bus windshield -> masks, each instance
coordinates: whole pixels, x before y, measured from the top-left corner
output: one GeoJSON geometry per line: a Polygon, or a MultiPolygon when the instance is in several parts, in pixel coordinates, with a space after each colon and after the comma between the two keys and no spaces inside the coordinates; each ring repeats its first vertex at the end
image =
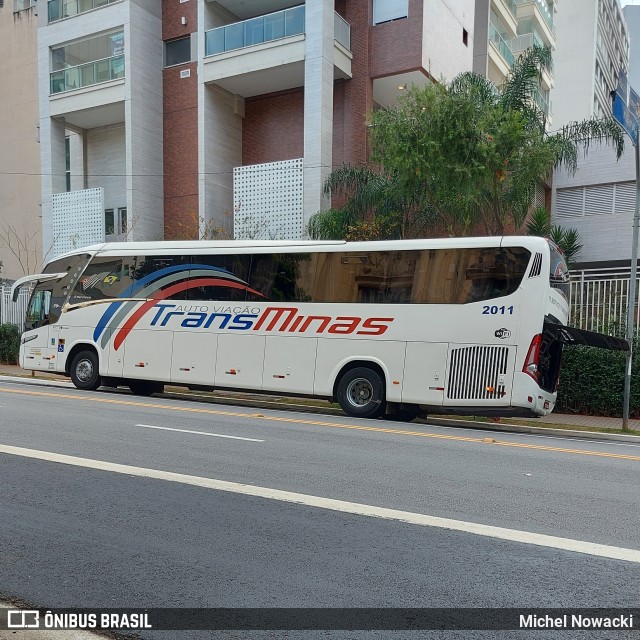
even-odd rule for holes
{"type": "Polygon", "coordinates": [[[89,254],[80,254],[52,261],[45,268],[43,273],[66,273],[67,275],[57,280],[49,280],[38,283],[33,292],[29,304],[25,321],[25,330],[29,330],[57,322],[70,292],[88,263],[90,258],[89,254]]]}

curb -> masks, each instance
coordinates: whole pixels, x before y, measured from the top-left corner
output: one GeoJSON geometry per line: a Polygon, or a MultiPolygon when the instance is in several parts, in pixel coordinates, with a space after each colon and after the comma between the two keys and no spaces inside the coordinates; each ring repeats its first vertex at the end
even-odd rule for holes
{"type": "MultiPolygon", "coordinates": [[[[515,433],[531,435],[540,435],[587,440],[596,440],[640,445],[640,435],[615,434],[597,431],[585,431],[512,424],[502,424],[473,420],[434,417],[415,419],[411,424],[417,424],[509,433],[515,433]]],[[[284,402],[278,402],[274,397],[286,398],[283,396],[266,396],[259,394],[245,394],[241,393],[224,396],[185,391],[180,391],[174,386],[173,390],[165,391],[160,397],[207,403],[213,403],[225,405],[240,405],[254,408],[287,410],[307,413],[347,417],[341,409],[329,406],[298,404],[291,397],[284,402]]],[[[12,376],[0,374],[0,379],[13,380],[29,384],[43,384],[58,387],[75,388],[67,378],[56,379],[49,377],[12,376]]]]}

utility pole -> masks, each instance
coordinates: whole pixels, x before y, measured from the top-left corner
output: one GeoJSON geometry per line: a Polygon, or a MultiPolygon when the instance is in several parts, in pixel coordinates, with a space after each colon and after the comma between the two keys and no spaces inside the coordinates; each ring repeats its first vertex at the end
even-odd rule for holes
{"type": "Polygon", "coordinates": [[[621,71],[618,76],[618,84],[616,90],[612,92],[613,103],[612,108],[613,116],[620,126],[631,138],[635,153],[636,193],[635,209],[632,226],[632,245],[628,297],[626,333],[625,337],[629,345],[629,349],[627,353],[624,383],[623,410],[623,430],[628,431],[631,378],[633,353],[636,298],[638,247],[640,221],[640,97],[633,89],[628,86],[626,73],[621,71]]]}
{"type": "Polygon", "coordinates": [[[640,127],[636,118],[635,123],[635,139],[634,143],[635,151],[636,195],[635,209],[632,227],[632,246],[630,276],[628,295],[628,307],[626,333],[626,338],[629,344],[629,350],[627,354],[624,386],[623,409],[623,423],[622,427],[623,431],[628,431],[631,379],[634,338],[636,296],[638,246],[640,223],[640,127]]]}

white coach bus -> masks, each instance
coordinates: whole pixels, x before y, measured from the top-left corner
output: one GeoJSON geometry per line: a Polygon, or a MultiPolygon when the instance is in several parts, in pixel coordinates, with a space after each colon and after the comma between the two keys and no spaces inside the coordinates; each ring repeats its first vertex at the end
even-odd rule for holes
{"type": "Polygon", "coordinates": [[[23,278],[14,284],[14,295],[22,285],[34,286],[20,346],[20,365],[26,369],[67,374],[79,389],[126,385],[139,396],[161,392],[165,384],[253,391],[336,399],[347,415],[372,418],[386,414],[408,421],[420,413],[446,413],[513,416],[541,416],[554,408],[563,344],[577,342],[624,350],[627,342],[568,327],[568,271],[562,255],[552,243],[537,237],[508,236],[375,242],[206,242],[106,243],[66,254],[49,263],[43,273],[23,278]]]}

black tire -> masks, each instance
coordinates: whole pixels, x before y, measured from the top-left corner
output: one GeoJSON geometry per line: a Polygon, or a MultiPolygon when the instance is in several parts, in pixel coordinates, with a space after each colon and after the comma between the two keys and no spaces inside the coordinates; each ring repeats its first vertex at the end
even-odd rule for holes
{"type": "Polygon", "coordinates": [[[142,380],[131,380],[128,385],[131,391],[134,395],[145,396],[149,396],[155,393],[162,393],[164,390],[164,384],[159,382],[142,380]]]}
{"type": "Polygon", "coordinates": [[[97,354],[91,350],[78,352],[73,358],[70,369],[70,376],[73,383],[77,388],[84,390],[95,390],[101,386],[101,378],[99,372],[99,364],[97,354]]]}
{"type": "Polygon", "coordinates": [[[337,387],[337,399],[343,411],[349,416],[367,418],[377,418],[384,414],[386,407],[386,396],[384,379],[378,372],[367,367],[357,367],[346,372],[341,378],[337,387]]]}

